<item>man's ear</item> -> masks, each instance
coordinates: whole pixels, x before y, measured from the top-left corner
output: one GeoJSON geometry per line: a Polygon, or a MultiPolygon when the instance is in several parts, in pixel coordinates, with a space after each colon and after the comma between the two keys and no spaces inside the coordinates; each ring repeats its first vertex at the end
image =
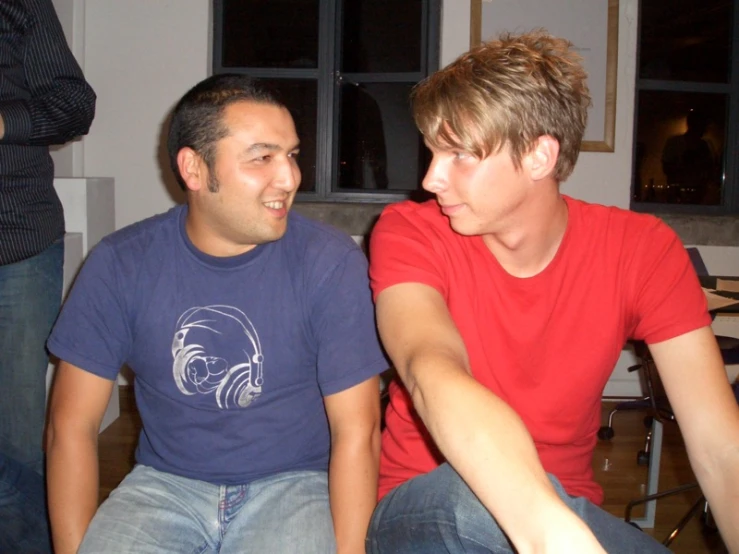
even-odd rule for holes
{"type": "Polygon", "coordinates": [[[525,157],[525,163],[530,176],[534,180],[539,180],[553,176],[558,158],[560,146],[558,140],[549,135],[543,135],[537,138],[531,150],[525,157]]]}
{"type": "Polygon", "coordinates": [[[206,166],[201,156],[190,147],[184,147],[177,153],[177,161],[179,172],[188,190],[193,191],[200,190],[207,182],[206,166]]]}

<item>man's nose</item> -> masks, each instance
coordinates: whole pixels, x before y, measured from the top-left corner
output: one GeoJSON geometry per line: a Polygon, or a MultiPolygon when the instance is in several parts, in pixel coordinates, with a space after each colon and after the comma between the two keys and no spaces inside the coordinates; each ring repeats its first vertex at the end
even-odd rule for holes
{"type": "Polygon", "coordinates": [[[280,164],[279,172],[275,180],[275,185],[285,191],[290,192],[294,191],[299,187],[301,180],[301,173],[296,160],[288,158],[280,164]]]}
{"type": "Polygon", "coordinates": [[[437,194],[445,188],[447,182],[444,167],[444,163],[435,157],[433,157],[422,183],[423,189],[434,194],[437,194]]]}

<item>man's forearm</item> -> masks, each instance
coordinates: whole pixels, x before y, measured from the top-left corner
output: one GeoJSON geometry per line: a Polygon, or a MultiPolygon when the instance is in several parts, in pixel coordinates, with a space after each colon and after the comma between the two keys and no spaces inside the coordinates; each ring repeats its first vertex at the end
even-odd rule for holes
{"type": "Polygon", "coordinates": [[[379,460],[380,436],[379,427],[360,441],[355,437],[333,440],[329,470],[329,492],[332,515],[336,537],[338,554],[363,554],[365,550],[365,539],[369,522],[377,500],[377,481],[379,460]]]}
{"type": "Polygon", "coordinates": [[[739,448],[735,448],[729,451],[726,457],[710,471],[706,473],[700,471],[696,472],[698,479],[710,505],[712,514],[718,526],[725,544],[731,554],[739,554],[739,512],[736,508],[739,504],[739,448]]]}
{"type": "Polygon", "coordinates": [[[591,545],[595,552],[602,551],[592,535],[584,524],[559,498],[540,462],[531,437],[518,415],[505,403],[460,369],[454,360],[435,353],[414,359],[407,368],[409,375],[414,375],[410,389],[415,406],[440,450],[512,540],[519,552],[544,551],[562,538],[551,539],[551,533],[558,533],[555,525],[579,530],[581,543],[591,545]]]}
{"type": "Polygon", "coordinates": [[[77,552],[88,526],[98,507],[99,471],[96,438],[74,439],[53,437],[48,440],[47,467],[48,499],[54,549],[56,554],[73,554],[77,552]]]}

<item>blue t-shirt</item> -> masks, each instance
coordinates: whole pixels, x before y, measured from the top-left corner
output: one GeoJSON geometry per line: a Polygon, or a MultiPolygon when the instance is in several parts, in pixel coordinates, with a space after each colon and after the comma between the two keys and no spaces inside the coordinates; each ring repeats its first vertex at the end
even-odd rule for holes
{"type": "Polygon", "coordinates": [[[86,260],[48,341],[49,350],[59,358],[103,378],[114,380],[124,363],[134,371],[136,400],[143,424],[136,456],[138,462],[170,473],[218,484],[240,484],[284,471],[328,468],[330,440],[323,397],[345,390],[388,368],[377,340],[365,256],[350,238],[330,227],[290,213],[286,236],[236,257],[216,258],[197,251],[185,232],[186,205],[179,207],[123,229],[103,239],[86,260]]]}

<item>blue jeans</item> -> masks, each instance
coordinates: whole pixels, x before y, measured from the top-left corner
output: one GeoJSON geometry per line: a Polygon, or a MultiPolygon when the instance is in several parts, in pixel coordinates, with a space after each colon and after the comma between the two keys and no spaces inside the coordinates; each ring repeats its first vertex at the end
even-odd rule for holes
{"type": "Polygon", "coordinates": [[[177,476],[138,464],[100,507],[89,527],[77,554],[97,554],[114,551],[118,554],[207,553],[329,554],[336,550],[328,493],[327,473],[317,471],[298,471],[282,473],[244,485],[221,486],[177,476]]]}
{"type": "Polygon", "coordinates": [[[0,454],[0,552],[9,553],[48,554],[52,552],[46,505],[45,486],[44,480],[40,475],[12,459],[0,454]]]}
{"type": "MultiPolygon", "coordinates": [[[[449,464],[443,464],[433,471],[410,480],[394,489],[381,500],[373,515],[366,544],[367,554],[426,554],[449,553],[510,554],[515,552],[507,538],[488,511],[449,464]]],[[[574,498],[567,495],[556,478],[549,475],[559,495],[574,512],[583,519],[609,554],[632,554],[669,553],[667,549],[648,535],[601,509],[584,498],[574,498]]]]}
{"type": "Polygon", "coordinates": [[[46,378],[48,359],[45,343],[60,307],[62,287],[64,243],[62,238],[38,255],[16,263],[0,266],[0,552],[50,552],[45,504],[43,439],[46,399],[46,378]],[[8,544],[15,547],[2,548],[8,544]]]}

